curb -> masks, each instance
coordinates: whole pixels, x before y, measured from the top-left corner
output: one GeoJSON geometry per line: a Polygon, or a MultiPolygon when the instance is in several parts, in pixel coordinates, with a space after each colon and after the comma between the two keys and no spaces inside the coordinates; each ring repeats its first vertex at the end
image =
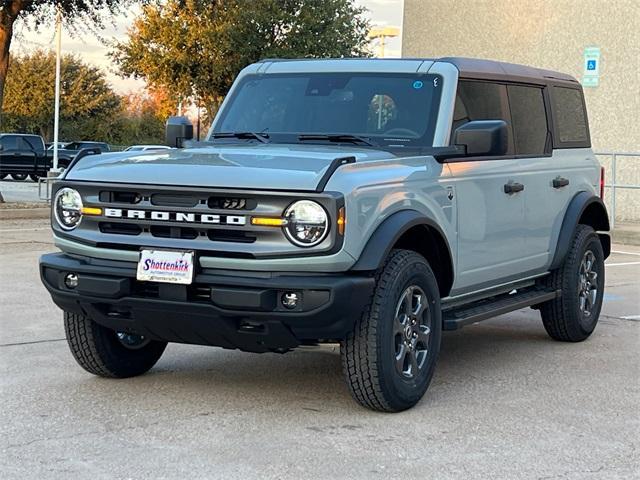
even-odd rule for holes
{"type": "Polygon", "coordinates": [[[42,208],[14,208],[0,209],[0,220],[7,220],[30,219],[49,219],[50,215],[50,207],[44,207],[42,208]]]}

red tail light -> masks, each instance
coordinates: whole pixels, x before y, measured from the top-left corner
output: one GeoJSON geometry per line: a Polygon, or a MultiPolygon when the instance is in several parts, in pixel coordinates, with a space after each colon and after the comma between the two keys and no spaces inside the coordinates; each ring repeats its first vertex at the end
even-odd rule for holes
{"type": "Polygon", "coordinates": [[[603,167],[601,167],[600,176],[600,196],[603,200],[604,198],[605,176],[605,168],[603,167]]]}

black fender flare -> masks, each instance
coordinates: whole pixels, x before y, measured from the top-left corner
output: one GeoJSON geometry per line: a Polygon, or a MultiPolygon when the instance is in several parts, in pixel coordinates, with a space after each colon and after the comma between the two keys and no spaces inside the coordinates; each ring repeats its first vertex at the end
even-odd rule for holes
{"type": "Polygon", "coordinates": [[[447,248],[448,258],[450,265],[451,272],[453,272],[452,254],[451,249],[446,236],[438,224],[433,220],[425,216],[421,213],[415,210],[402,210],[392,214],[379,225],[369,239],[358,259],[351,269],[354,271],[372,271],[377,269],[382,266],[389,253],[393,247],[402,236],[406,232],[413,227],[422,225],[433,229],[439,234],[447,248]]]}
{"type": "MultiPolygon", "coordinates": [[[[561,266],[569,250],[576,228],[587,209],[593,209],[598,215],[597,221],[592,225],[596,231],[610,231],[608,214],[604,203],[601,198],[590,192],[585,191],[581,191],[574,196],[570,202],[565,212],[552,263],[551,262],[550,271],[561,266]]],[[[608,234],[599,233],[605,256],[606,259],[610,253],[610,238],[608,234]]]]}

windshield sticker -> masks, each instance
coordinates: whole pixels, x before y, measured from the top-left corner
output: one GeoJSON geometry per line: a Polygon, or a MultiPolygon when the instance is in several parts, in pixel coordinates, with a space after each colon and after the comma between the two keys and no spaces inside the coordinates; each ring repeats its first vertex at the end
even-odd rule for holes
{"type": "Polygon", "coordinates": [[[415,80],[413,83],[413,88],[416,89],[421,89],[423,87],[424,83],[420,80],[415,80]]]}

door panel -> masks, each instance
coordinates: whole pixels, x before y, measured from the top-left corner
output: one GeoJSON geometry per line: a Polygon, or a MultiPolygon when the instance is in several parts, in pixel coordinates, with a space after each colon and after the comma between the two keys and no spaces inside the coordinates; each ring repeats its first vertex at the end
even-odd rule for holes
{"type": "Polygon", "coordinates": [[[550,264],[554,254],[561,225],[567,208],[572,198],[580,191],[594,191],[599,177],[598,165],[590,149],[563,149],[565,150],[554,150],[552,157],[528,158],[519,160],[523,165],[523,179],[529,189],[525,190],[525,202],[526,248],[532,253],[530,268],[545,270],[550,264]],[[554,186],[554,180],[567,180],[567,185],[560,186],[566,182],[560,181],[554,186]]]}
{"type": "Polygon", "coordinates": [[[525,271],[527,256],[523,255],[524,235],[524,191],[511,194],[506,194],[504,186],[510,182],[523,183],[520,161],[513,159],[450,163],[455,191],[458,225],[458,260],[456,268],[456,290],[464,290],[510,277],[525,271]]]}

